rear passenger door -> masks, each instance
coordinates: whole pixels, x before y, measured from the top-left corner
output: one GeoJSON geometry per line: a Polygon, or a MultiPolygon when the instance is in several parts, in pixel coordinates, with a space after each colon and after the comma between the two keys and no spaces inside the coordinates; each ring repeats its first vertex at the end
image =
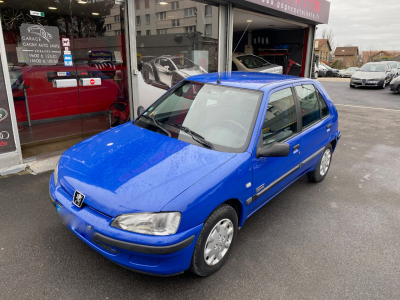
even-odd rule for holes
{"type": "Polygon", "coordinates": [[[249,209],[250,213],[254,211],[270,199],[299,176],[299,166],[301,159],[299,150],[302,146],[302,142],[298,127],[299,118],[298,114],[299,110],[295,100],[291,86],[287,86],[272,91],[268,96],[268,102],[263,115],[263,120],[262,127],[258,129],[258,143],[252,154],[253,172],[252,198],[249,199],[247,205],[251,205],[249,209]],[[290,145],[290,154],[285,157],[257,157],[257,148],[269,147],[278,142],[286,143],[290,145]]]}
{"type": "Polygon", "coordinates": [[[332,121],[330,117],[329,110],[326,103],[318,89],[312,83],[304,83],[299,85],[294,85],[294,91],[300,107],[300,119],[302,142],[301,149],[300,147],[302,161],[300,171],[303,173],[316,165],[324,148],[330,141],[332,133],[332,121]]]}

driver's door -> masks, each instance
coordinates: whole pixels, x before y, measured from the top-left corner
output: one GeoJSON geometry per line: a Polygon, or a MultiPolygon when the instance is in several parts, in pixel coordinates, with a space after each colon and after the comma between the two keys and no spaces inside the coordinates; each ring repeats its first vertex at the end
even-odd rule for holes
{"type": "Polygon", "coordinates": [[[253,180],[252,191],[253,199],[250,205],[249,212],[254,211],[270,199],[294,180],[296,179],[300,172],[298,167],[301,161],[300,151],[302,140],[299,130],[298,104],[293,94],[291,86],[284,86],[270,92],[267,106],[264,112],[264,121],[258,133],[258,145],[255,147],[268,147],[277,142],[282,142],[290,145],[290,154],[285,157],[257,157],[257,152],[254,148],[252,159],[253,167],[253,180]]]}
{"type": "Polygon", "coordinates": [[[170,60],[166,58],[162,58],[156,66],[159,78],[160,78],[160,81],[166,85],[170,86],[171,80],[171,76],[170,74],[172,70],[170,70],[171,66],[170,60]]]}

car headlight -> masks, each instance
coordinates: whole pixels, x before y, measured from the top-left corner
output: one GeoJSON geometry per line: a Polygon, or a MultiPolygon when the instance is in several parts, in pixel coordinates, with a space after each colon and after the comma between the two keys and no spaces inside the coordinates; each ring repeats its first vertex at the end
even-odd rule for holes
{"type": "Polygon", "coordinates": [[[56,186],[58,182],[58,166],[59,162],[58,161],[54,170],[54,182],[56,186]]]}
{"type": "Polygon", "coordinates": [[[151,235],[158,235],[162,236],[175,234],[179,226],[181,218],[181,213],[177,212],[167,212],[163,213],[136,213],[124,214],[117,217],[114,220],[111,224],[111,226],[122,229],[128,231],[144,234],[151,235]]]}

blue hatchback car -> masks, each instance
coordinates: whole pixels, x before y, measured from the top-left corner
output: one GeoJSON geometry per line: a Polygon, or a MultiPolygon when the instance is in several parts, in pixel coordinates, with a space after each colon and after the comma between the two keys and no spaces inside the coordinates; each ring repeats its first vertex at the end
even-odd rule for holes
{"type": "Polygon", "coordinates": [[[185,79],[169,90],[134,121],[114,128],[85,140],[66,151],[61,157],[50,182],[50,194],[53,202],[69,229],[88,245],[113,262],[136,271],[160,275],[177,274],[189,269],[200,276],[206,276],[218,270],[224,264],[233,248],[238,231],[252,214],[305,173],[311,181],[318,182],[324,179],[329,169],[333,152],[340,137],[337,110],[319,81],[289,76],[257,73],[232,72],[199,75],[185,79]]]}

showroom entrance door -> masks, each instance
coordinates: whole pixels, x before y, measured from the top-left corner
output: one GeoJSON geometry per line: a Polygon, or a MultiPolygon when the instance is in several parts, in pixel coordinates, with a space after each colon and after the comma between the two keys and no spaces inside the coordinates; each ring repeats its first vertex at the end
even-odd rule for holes
{"type": "Polygon", "coordinates": [[[121,15],[124,8],[112,1],[95,2],[83,0],[57,1],[48,1],[32,0],[28,2],[1,3],[2,26],[11,80],[14,103],[22,150],[24,158],[52,154],[63,151],[85,138],[126,120],[126,108],[128,99],[125,95],[123,86],[125,46],[122,42],[123,27],[121,15]]]}

